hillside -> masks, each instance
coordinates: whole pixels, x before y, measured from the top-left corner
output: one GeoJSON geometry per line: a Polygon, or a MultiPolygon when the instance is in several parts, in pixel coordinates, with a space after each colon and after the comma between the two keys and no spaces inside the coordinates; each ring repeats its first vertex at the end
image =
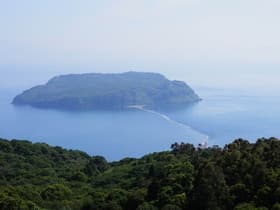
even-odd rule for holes
{"type": "Polygon", "coordinates": [[[170,151],[150,154],[138,159],[128,158],[119,161],[108,163],[103,157],[97,156],[91,157],[84,152],[72,150],[66,150],[60,147],[52,147],[42,143],[32,143],[28,141],[8,140],[0,139],[0,209],[55,209],[112,210],[124,209],[129,210],[154,210],[158,209],[167,210],[203,210],[207,209],[220,210],[234,209],[239,210],[280,210],[280,141],[274,138],[270,139],[260,139],[255,143],[250,143],[246,140],[238,139],[222,148],[215,146],[205,149],[196,148],[192,145],[184,143],[176,143],[172,145],[170,151]]]}
{"type": "Polygon", "coordinates": [[[159,74],[154,73],[128,72],[127,73],[117,74],[102,74],[92,73],[88,74],[64,75],[55,77],[50,80],[44,85],[40,85],[32,88],[15,97],[12,104],[21,105],[29,105],[42,108],[69,109],[78,110],[107,109],[124,109],[132,105],[143,105],[155,108],[173,106],[184,106],[190,103],[199,101],[200,99],[188,85],[180,81],[171,81],[159,74]]]}

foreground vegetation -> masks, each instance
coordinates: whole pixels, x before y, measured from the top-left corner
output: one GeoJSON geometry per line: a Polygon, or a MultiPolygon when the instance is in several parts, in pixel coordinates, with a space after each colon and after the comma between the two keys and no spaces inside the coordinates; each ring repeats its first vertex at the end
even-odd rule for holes
{"type": "Polygon", "coordinates": [[[51,147],[46,144],[14,140],[9,141],[0,139],[0,209],[55,209],[60,210],[65,209],[78,209],[87,210],[94,209],[117,210],[121,209],[130,210],[154,210],[158,209],[167,210],[193,209],[198,210],[224,210],[228,209],[243,210],[264,210],[269,209],[276,210],[280,209],[280,141],[274,138],[270,139],[259,139],[256,143],[252,144],[245,140],[239,139],[223,148],[215,146],[205,149],[195,148],[192,144],[176,143],[171,146],[171,151],[150,154],[138,159],[128,158],[115,162],[108,163],[103,157],[97,156],[92,157],[81,151],[67,150],[57,147],[51,147]]]}

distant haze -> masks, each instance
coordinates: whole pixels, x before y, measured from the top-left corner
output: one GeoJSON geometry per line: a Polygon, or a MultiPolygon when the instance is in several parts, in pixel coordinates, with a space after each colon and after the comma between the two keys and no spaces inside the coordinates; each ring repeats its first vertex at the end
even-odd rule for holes
{"type": "Polygon", "coordinates": [[[1,27],[0,40],[0,88],[26,88],[32,85],[44,83],[51,77],[58,74],[94,72],[152,71],[161,73],[172,79],[183,80],[196,87],[241,88],[264,90],[268,92],[279,92],[280,88],[279,80],[280,76],[280,30],[279,25],[280,15],[279,11],[280,5],[280,0],[237,0],[233,1],[215,0],[210,1],[196,0],[117,0],[100,1],[84,0],[79,1],[73,0],[48,1],[28,0],[1,1],[0,8],[0,23],[1,27]]]}

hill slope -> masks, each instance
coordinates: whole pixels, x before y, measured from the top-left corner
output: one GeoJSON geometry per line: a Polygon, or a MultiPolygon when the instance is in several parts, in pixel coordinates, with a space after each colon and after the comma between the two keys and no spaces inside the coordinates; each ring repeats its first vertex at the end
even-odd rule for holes
{"type": "Polygon", "coordinates": [[[179,81],[170,81],[160,74],[152,73],[128,72],[127,73],[117,74],[99,74],[95,73],[75,75],[66,75],[55,77],[50,80],[44,85],[37,86],[25,91],[13,99],[13,104],[19,105],[26,104],[37,107],[46,108],[69,109],[85,110],[98,109],[123,109],[131,105],[145,105],[149,107],[157,107],[183,105],[201,100],[199,98],[191,88],[183,82],[179,81]]]}
{"type": "Polygon", "coordinates": [[[102,157],[97,156],[91,157],[83,152],[63,149],[59,147],[51,147],[46,144],[15,140],[9,141],[0,138],[0,209],[54,209],[113,210],[154,210],[158,209],[167,210],[203,210],[207,209],[220,210],[234,209],[239,210],[276,210],[280,208],[280,141],[274,138],[269,139],[259,139],[256,143],[252,144],[245,140],[239,139],[221,149],[216,146],[205,149],[196,148],[192,145],[183,143],[179,144],[172,144],[171,151],[149,154],[139,159],[129,158],[109,163],[102,157]]]}

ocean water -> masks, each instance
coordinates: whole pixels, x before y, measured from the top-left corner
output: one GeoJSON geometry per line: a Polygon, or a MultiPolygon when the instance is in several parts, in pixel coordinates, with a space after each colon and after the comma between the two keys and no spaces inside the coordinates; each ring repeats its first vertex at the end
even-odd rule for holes
{"type": "Polygon", "coordinates": [[[169,149],[171,144],[175,142],[188,142],[197,145],[206,141],[211,145],[218,145],[223,146],[235,139],[241,137],[253,141],[260,137],[269,137],[271,136],[280,137],[280,98],[273,95],[267,96],[255,94],[249,94],[221,89],[212,89],[204,88],[198,90],[199,95],[204,99],[200,102],[180,110],[165,111],[159,112],[152,110],[147,110],[131,109],[119,112],[109,111],[72,112],[53,110],[46,110],[38,109],[27,106],[20,107],[14,106],[10,103],[12,99],[19,91],[17,90],[0,90],[0,137],[10,139],[26,139],[35,142],[45,142],[54,146],[61,146],[70,149],[77,149],[85,151],[92,155],[101,155],[110,160],[117,160],[126,157],[139,157],[147,153],[165,150],[169,149]]]}
{"type": "Polygon", "coordinates": [[[239,90],[217,89],[205,88],[198,91],[203,100],[199,103],[189,107],[183,110],[167,113],[172,118],[182,123],[192,125],[193,128],[209,136],[209,145],[216,145],[223,146],[235,139],[240,138],[246,139],[253,142],[262,137],[280,137],[280,95],[276,92],[271,93],[267,92],[249,91],[239,90]]]}

